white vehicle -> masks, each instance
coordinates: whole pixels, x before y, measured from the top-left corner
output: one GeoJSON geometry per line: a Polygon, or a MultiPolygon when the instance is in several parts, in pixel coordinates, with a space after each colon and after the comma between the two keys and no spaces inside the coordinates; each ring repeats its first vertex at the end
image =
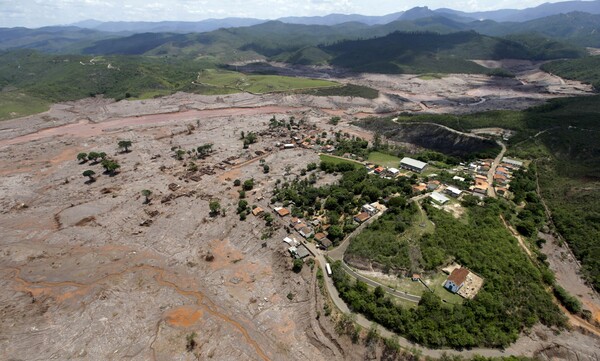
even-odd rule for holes
{"type": "Polygon", "coordinates": [[[326,267],[327,275],[330,276],[332,275],[332,271],[329,263],[326,263],[326,267]]]}

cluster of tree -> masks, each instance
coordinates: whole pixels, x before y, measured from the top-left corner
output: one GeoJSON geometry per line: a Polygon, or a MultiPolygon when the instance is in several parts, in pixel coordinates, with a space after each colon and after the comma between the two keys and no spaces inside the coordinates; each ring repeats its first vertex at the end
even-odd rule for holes
{"type": "Polygon", "coordinates": [[[445,305],[438,296],[425,291],[417,309],[406,309],[389,299],[382,290],[371,291],[363,282],[352,282],[339,265],[334,265],[333,279],[341,296],[352,309],[418,343],[433,347],[448,346],[458,348],[481,346],[494,347],[505,347],[516,339],[522,330],[532,326],[539,321],[547,325],[565,325],[565,319],[545,289],[541,272],[532,264],[513,241],[512,237],[500,222],[498,215],[502,210],[501,202],[489,199],[484,207],[474,206],[469,209],[468,224],[430,206],[425,206],[429,216],[436,225],[435,233],[422,236],[420,246],[427,269],[436,269],[452,259],[484,277],[484,285],[475,299],[466,301],[461,305],[445,305]]]}
{"type": "Polygon", "coordinates": [[[171,147],[171,151],[173,152],[173,157],[179,160],[183,160],[186,153],[190,159],[203,159],[210,155],[213,151],[213,143],[207,143],[187,151],[178,146],[171,147]]]}
{"type": "Polygon", "coordinates": [[[250,144],[253,144],[257,142],[257,137],[256,133],[252,132],[250,132],[247,134],[246,135],[244,131],[242,131],[240,137],[240,138],[243,142],[243,148],[246,149],[248,148],[250,144]]]}
{"type": "Polygon", "coordinates": [[[544,224],[546,219],[544,207],[541,199],[537,193],[536,174],[536,169],[533,164],[527,169],[520,169],[514,172],[511,181],[510,188],[514,195],[513,201],[517,204],[525,202],[525,206],[517,212],[516,228],[521,234],[527,237],[531,237],[536,235],[539,228],[544,224]]]}
{"type": "Polygon", "coordinates": [[[81,162],[79,163],[84,163],[88,161],[92,161],[93,165],[94,164],[98,163],[98,159],[104,160],[107,158],[107,154],[104,152],[100,152],[92,151],[88,153],[82,152],[78,153],[77,158],[77,160],[81,162]]]}
{"type": "MultiPolygon", "coordinates": [[[[82,164],[90,160],[92,165],[100,163],[104,169],[106,173],[113,176],[120,167],[120,164],[115,160],[108,158],[106,152],[99,152],[93,151],[88,153],[82,152],[77,154],[77,160],[82,164]],[[100,159],[102,161],[97,161],[100,159]]],[[[95,177],[96,173],[93,169],[88,169],[81,173],[83,176],[88,178],[88,183],[92,183],[96,180],[95,177]]],[[[121,147],[121,142],[119,142],[119,146],[121,147]]],[[[131,146],[131,143],[126,146],[131,146]]]]}
{"type": "Polygon", "coordinates": [[[359,137],[354,137],[356,136],[349,137],[349,134],[343,134],[340,132],[335,133],[336,139],[336,145],[335,154],[340,156],[346,154],[353,154],[359,157],[367,158],[370,151],[368,145],[369,147],[369,142],[359,137]]]}
{"type": "Polygon", "coordinates": [[[398,196],[390,199],[387,204],[388,211],[365,229],[351,241],[346,253],[347,255],[364,259],[374,262],[384,267],[388,271],[392,269],[398,270],[400,269],[407,270],[411,269],[411,261],[409,255],[409,245],[406,239],[400,237],[411,224],[416,213],[417,208],[414,203],[407,202],[406,198],[398,196]]]}

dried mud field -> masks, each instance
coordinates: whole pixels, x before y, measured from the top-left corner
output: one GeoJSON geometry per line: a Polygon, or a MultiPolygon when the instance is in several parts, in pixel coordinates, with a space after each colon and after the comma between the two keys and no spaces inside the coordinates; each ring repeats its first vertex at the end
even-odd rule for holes
{"type": "MultiPolygon", "coordinates": [[[[274,144],[289,140],[289,133],[267,132],[270,117],[302,119],[317,132],[331,129],[327,122],[331,115],[341,115],[344,121],[384,111],[423,110],[422,102],[390,97],[403,78],[364,76],[363,82],[389,91],[376,100],[341,97],[318,98],[305,95],[254,95],[206,96],[179,94],[154,100],[118,102],[97,98],[54,105],[50,112],[0,123],[0,287],[0,360],[106,360],[119,359],[142,360],[297,360],[364,359],[364,355],[350,341],[336,336],[331,321],[317,315],[319,297],[313,270],[306,265],[300,274],[291,272],[292,263],[282,240],[287,234],[280,221],[268,236],[265,221],[251,215],[243,222],[236,213],[239,196],[233,180],[255,178],[254,190],[247,192],[247,203],[268,209],[271,191],[277,181],[292,178],[310,162],[318,162],[318,154],[308,149],[279,150],[274,144]],[[116,175],[103,174],[100,164],[77,162],[78,152],[103,151],[122,165],[116,175]],[[206,159],[194,160],[198,170],[190,172],[190,160],[176,160],[172,148],[192,149],[209,142],[214,150],[206,159]],[[258,132],[258,142],[243,150],[240,132],[258,132]],[[124,138],[133,141],[131,152],[119,152],[116,143],[124,138]],[[209,201],[219,200],[223,213],[216,216],[209,215],[209,201]],[[96,172],[96,182],[87,182],[81,173],[89,168],[96,172]],[[148,203],[140,193],[144,188],[153,192],[148,203]],[[262,173],[262,160],[270,166],[270,174],[262,173]]],[[[343,121],[337,129],[362,136],[369,135],[343,121]]],[[[462,88],[464,95],[482,87],[471,84],[462,88]]],[[[451,106],[456,112],[465,111],[467,106],[451,106]]]]}

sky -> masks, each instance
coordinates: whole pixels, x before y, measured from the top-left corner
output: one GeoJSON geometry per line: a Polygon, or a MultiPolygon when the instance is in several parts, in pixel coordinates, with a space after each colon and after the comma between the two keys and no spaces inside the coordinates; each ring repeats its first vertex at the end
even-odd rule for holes
{"type": "Polygon", "coordinates": [[[166,20],[185,21],[197,21],[209,18],[248,17],[263,19],[274,19],[287,16],[305,16],[326,15],[332,13],[373,15],[382,15],[407,10],[416,6],[427,6],[432,9],[444,7],[466,11],[480,11],[510,8],[519,9],[536,6],[546,2],[559,2],[555,0],[424,0],[0,0],[0,27],[12,27],[21,26],[33,28],[50,25],[63,25],[89,19],[104,21],[162,21],[166,20]]]}

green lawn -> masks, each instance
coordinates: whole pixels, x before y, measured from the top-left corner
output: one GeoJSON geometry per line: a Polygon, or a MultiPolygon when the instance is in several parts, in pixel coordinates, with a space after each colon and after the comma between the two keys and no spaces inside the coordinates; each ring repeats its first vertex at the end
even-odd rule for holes
{"type": "Polygon", "coordinates": [[[4,120],[16,118],[43,112],[49,110],[49,102],[28,95],[17,91],[4,91],[0,93],[0,120],[4,120]]]}
{"type": "Polygon", "coordinates": [[[219,88],[230,91],[231,90],[243,91],[253,93],[263,93],[278,92],[294,90],[333,87],[339,86],[339,83],[323,80],[291,77],[272,75],[248,75],[237,72],[211,69],[207,69],[200,72],[197,79],[197,83],[219,88]]]}
{"type": "Polygon", "coordinates": [[[357,166],[363,166],[360,162],[348,159],[343,159],[326,155],[322,154],[321,156],[320,154],[320,160],[323,162],[327,162],[335,164],[347,163],[350,164],[357,166]]]}
{"type": "Polygon", "coordinates": [[[371,152],[369,155],[367,160],[372,163],[386,167],[393,167],[398,168],[400,163],[401,159],[395,156],[379,152],[371,152]]]}
{"type": "Polygon", "coordinates": [[[444,76],[442,74],[432,73],[426,73],[418,76],[419,79],[425,80],[429,80],[442,79],[444,76]]]}

